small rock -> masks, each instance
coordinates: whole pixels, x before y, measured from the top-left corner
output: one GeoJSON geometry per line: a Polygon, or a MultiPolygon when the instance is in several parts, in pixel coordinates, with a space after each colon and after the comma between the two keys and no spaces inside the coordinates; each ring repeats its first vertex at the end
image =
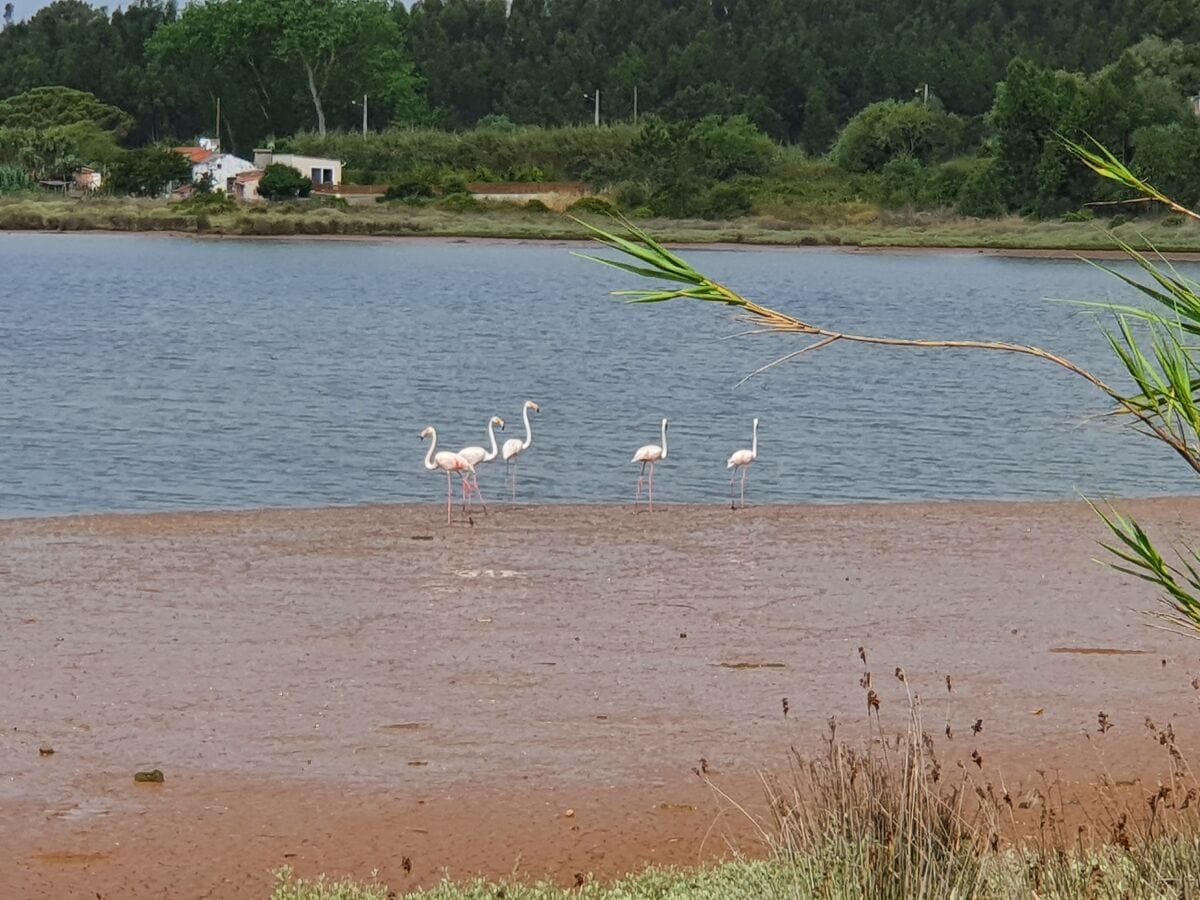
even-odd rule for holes
{"type": "Polygon", "coordinates": [[[39,748],[39,755],[45,757],[54,755],[55,751],[49,744],[42,744],[39,748]]]}
{"type": "Polygon", "coordinates": [[[565,817],[569,818],[573,818],[575,816],[575,812],[573,808],[569,808],[564,813],[565,817]]]}
{"type": "Polygon", "coordinates": [[[164,783],[164,775],[162,771],[158,769],[136,772],[133,777],[135,782],[140,783],[164,783]]]}

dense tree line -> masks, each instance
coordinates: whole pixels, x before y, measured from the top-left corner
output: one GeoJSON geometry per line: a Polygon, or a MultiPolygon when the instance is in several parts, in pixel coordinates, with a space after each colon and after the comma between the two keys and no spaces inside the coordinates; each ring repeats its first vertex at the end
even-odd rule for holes
{"type": "Polygon", "coordinates": [[[52,83],[83,90],[134,115],[131,140],[147,140],[214,129],[216,98],[222,99],[225,137],[241,147],[302,129],[352,128],[362,113],[352,102],[363,94],[373,95],[372,128],[396,121],[464,127],[496,114],[519,124],[562,125],[589,121],[593,90],[600,89],[604,121],[631,121],[636,90],[639,111],[671,120],[744,114],[774,138],[820,153],[830,148],[840,125],[875,100],[910,98],[926,84],[945,109],[968,118],[986,113],[1012,59],[1020,57],[1045,68],[1094,73],[1149,35],[1194,45],[1200,38],[1194,0],[1077,0],[1052,4],[1037,0],[682,0],[417,0],[410,11],[392,0],[213,0],[181,7],[173,0],[135,0],[109,13],[79,0],[58,0],[23,22],[8,22],[0,33],[0,98],[52,83]]]}
{"type": "Polygon", "coordinates": [[[1091,73],[1114,61],[1128,47],[1149,36],[1193,42],[1200,40],[1200,20],[1193,0],[1078,0],[1048,4],[1041,0],[838,0],[511,0],[417,0],[406,26],[415,69],[424,77],[427,101],[452,126],[470,125],[486,114],[503,114],[514,122],[551,125],[587,122],[593,108],[586,94],[599,87],[607,120],[631,120],[635,87],[640,111],[673,118],[745,114],[776,139],[802,144],[812,153],[827,151],[840,124],[873,101],[912,98],[926,84],[947,109],[967,117],[986,113],[1011,60],[1021,56],[1040,66],[1091,73]]]}
{"type": "MultiPolygon", "coordinates": [[[[1194,0],[907,0],[682,0],[417,0],[410,9],[392,0],[215,0],[178,6],[174,0],[135,0],[111,13],[78,0],[57,0],[23,23],[4,18],[0,36],[0,162],[7,185],[63,175],[79,162],[114,166],[126,148],[216,131],[226,146],[243,153],[271,138],[348,160],[348,172],[364,181],[403,181],[434,194],[466,180],[583,178],[608,189],[624,207],[665,215],[726,215],[780,208],[772,199],[948,208],[979,216],[1013,210],[1054,216],[1101,192],[1064,154],[1059,137],[1091,135],[1187,203],[1200,199],[1200,130],[1187,98],[1200,89],[1200,21],[1194,0]],[[827,158],[837,170],[799,166],[780,145],[827,158]],[[587,130],[598,88],[607,129],[587,130]],[[357,136],[363,94],[369,96],[369,140],[357,136]],[[796,187],[803,180],[828,193],[823,199],[796,187]]],[[[145,183],[139,168],[129,182],[145,183]]]]}

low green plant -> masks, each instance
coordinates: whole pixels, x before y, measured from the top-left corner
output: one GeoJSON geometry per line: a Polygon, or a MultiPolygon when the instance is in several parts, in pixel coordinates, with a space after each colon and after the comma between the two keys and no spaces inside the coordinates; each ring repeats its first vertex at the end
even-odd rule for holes
{"type": "Polygon", "coordinates": [[[30,190],[34,185],[32,180],[24,169],[18,166],[0,164],[0,193],[30,190]]]}
{"type": "Polygon", "coordinates": [[[394,201],[412,201],[430,198],[434,196],[433,187],[427,182],[414,179],[407,179],[390,184],[380,199],[381,202],[394,201]]]}
{"type": "Polygon", "coordinates": [[[609,201],[603,198],[594,196],[584,196],[570,205],[569,211],[576,214],[591,213],[609,216],[614,216],[618,214],[616,207],[609,201]]]}
{"type": "Polygon", "coordinates": [[[1079,209],[1067,212],[1061,216],[1061,221],[1066,222],[1089,222],[1095,220],[1095,213],[1093,209],[1085,207],[1079,209]]]}
{"type": "Polygon", "coordinates": [[[265,199],[276,201],[308,197],[312,189],[312,181],[293,167],[280,163],[272,163],[266,167],[258,185],[258,194],[265,199]]]}
{"type": "Polygon", "coordinates": [[[453,193],[440,198],[436,203],[437,208],[448,212],[459,213],[477,211],[485,207],[480,201],[468,193],[453,193]]]}

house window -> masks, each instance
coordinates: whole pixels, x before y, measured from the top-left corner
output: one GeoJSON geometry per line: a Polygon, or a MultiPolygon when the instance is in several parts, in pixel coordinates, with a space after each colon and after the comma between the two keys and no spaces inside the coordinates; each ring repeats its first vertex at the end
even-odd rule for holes
{"type": "Polygon", "coordinates": [[[314,184],[318,184],[322,183],[321,178],[321,168],[312,168],[310,172],[310,179],[314,184]]]}
{"type": "Polygon", "coordinates": [[[323,183],[329,184],[333,184],[333,169],[323,169],[323,183]]]}

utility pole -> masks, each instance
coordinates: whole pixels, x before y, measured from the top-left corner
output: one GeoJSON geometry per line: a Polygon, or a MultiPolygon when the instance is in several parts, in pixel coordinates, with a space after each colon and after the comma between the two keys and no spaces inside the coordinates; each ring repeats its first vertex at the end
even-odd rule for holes
{"type": "Polygon", "coordinates": [[[221,128],[220,97],[216,97],[216,130],[215,139],[217,143],[217,149],[220,150],[221,132],[221,128]]]}
{"type": "Polygon", "coordinates": [[[636,125],[638,116],[638,89],[636,85],[633,86],[633,124],[636,125]]]}
{"type": "Polygon", "coordinates": [[[363,102],[362,134],[365,139],[367,132],[368,108],[368,95],[364,93],[363,102]]]}
{"type": "Polygon", "coordinates": [[[919,95],[923,94],[923,105],[927,105],[929,97],[929,85],[926,81],[922,87],[915,89],[914,93],[919,95]]]}
{"type": "Polygon", "coordinates": [[[597,128],[600,126],[600,113],[601,93],[599,88],[596,88],[594,95],[595,104],[594,111],[594,123],[597,128]]]}

